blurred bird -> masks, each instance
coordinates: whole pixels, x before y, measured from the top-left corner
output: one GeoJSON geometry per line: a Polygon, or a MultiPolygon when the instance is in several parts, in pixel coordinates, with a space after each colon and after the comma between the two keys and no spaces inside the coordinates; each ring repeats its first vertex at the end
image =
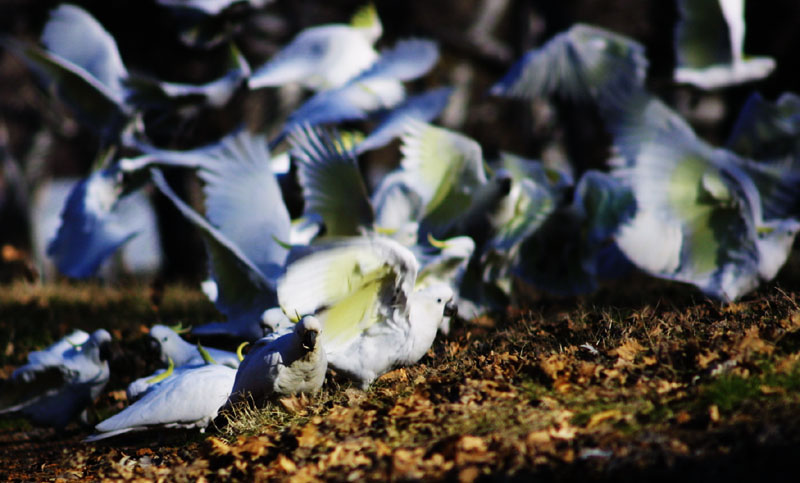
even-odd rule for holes
{"type": "MultiPolygon", "coordinates": [[[[382,52],[379,58],[368,68],[340,87],[323,90],[312,97],[291,114],[278,138],[270,144],[274,145],[289,132],[304,124],[313,125],[365,119],[374,113],[385,112],[400,104],[406,97],[405,89],[402,83],[420,77],[429,71],[438,60],[439,52],[436,44],[430,40],[412,39],[398,42],[393,48],[382,52]]],[[[423,113],[419,109],[408,112],[423,113]]]]}
{"type": "Polygon", "coordinates": [[[238,368],[240,361],[236,353],[213,348],[207,348],[189,343],[182,338],[179,333],[167,326],[156,324],[150,330],[150,335],[157,343],[160,349],[160,358],[163,363],[168,364],[171,360],[176,368],[188,365],[199,365],[209,363],[215,363],[225,365],[234,369],[238,368]]]}
{"type": "Polygon", "coordinates": [[[642,45],[624,36],[600,28],[582,24],[576,24],[568,30],[555,36],[541,47],[528,52],[513,66],[505,76],[490,89],[491,95],[529,99],[546,97],[556,93],[565,98],[575,101],[594,101],[602,110],[613,109],[627,97],[628,92],[641,88],[644,82],[648,63],[642,45]]]}
{"type": "Polygon", "coordinates": [[[314,315],[322,324],[322,342],[329,365],[337,371],[352,378],[364,388],[380,375],[396,367],[413,364],[423,357],[432,344],[443,317],[454,315],[453,292],[448,284],[433,284],[421,290],[414,289],[419,265],[413,253],[398,243],[383,237],[372,236],[346,239],[315,245],[312,252],[289,264],[277,287],[281,309],[291,317],[297,314],[314,315]]]}
{"type": "Polygon", "coordinates": [[[85,439],[86,442],[93,442],[133,431],[167,428],[191,428],[198,427],[202,433],[206,427],[215,417],[228,398],[236,375],[235,369],[223,365],[211,364],[187,370],[165,380],[138,400],[120,412],[96,425],[96,433],[85,439]]]}
{"type": "Polygon", "coordinates": [[[601,280],[615,278],[624,274],[630,266],[614,244],[614,237],[621,228],[635,214],[636,202],[630,189],[606,173],[591,170],[584,173],[577,183],[571,203],[557,207],[536,230],[521,243],[518,257],[512,267],[513,273],[522,280],[550,293],[560,295],[576,295],[595,291],[601,280]]]}
{"type": "Polygon", "coordinates": [[[323,327],[315,317],[306,315],[295,325],[292,331],[276,338],[270,337],[259,340],[248,353],[238,369],[228,405],[252,398],[257,406],[265,406],[269,400],[275,396],[282,396],[303,393],[313,393],[318,391],[324,382],[327,362],[320,335],[323,327]]]}
{"type": "Polygon", "coordinates": [[[76,5],[64,4],[52,10],[41,36],[43,49],[33,45],[26,45],[5,37],[4,44],[23,59],[39,76],[49,92],[53,92],[70,107],[80,122],[96,132],[106,145],[114,143],[133,116],[133,108],[125,102],[129,92],[123,83],[129,73],[123,63],[114,38],[86,11],[76,5]]]}
{"type": "MultiPolygon", "coordinates": [[[[780,184],[797,186],[798,179],[790,173],[769,173],[753,162],[724,149],[715,149],[696,137],[679,117],[656,98],[642,92],[628,108],[627,122],[611,128],[622,155],[613,173],[633,190],[637,205],[637,215],[619,231],[616,238],[618,246],[633,263],[647,272],[660,277],[694,284],[709,296],[729,302],[756,288],[760,280],[771,280],[784,263],[800,225],[795,218],[766,217],[758,185],[749,173],[757,174],[759,182],[766,188],[780,184]]],[[[768,192],[792,191],[788,188],[768,192]]],[[[782,205],[774,200],[767,204],[782,205]]]]}
{"type": "Polygon", "coordinates": [[[4,37],[3,43],[22,58],[39,76],[49,91],[55,92],[59,98],[69,106],[80,122],[98,134],[104,147],[121,141],[126,144],[136,144],[131,138],[143,131],[138,112],[154,106],[169,110],[191,103],[218,106],[225,103],[250,73],[245,59],[233,46],[231,52],[233,66],[222,79],[202,85],[177,84],[130,75],[122,60],[115,40],[90,13],[75,5],[63,4],[53,10],[41,36],[42,48],[4,37]]]}
{"type": "Polygon", "coordinates": [[[262,337],[263,331],[259,321],[264,310],[275,306],[274,282],[282,272],[288,250],[280,243],[289,240],[290,220],[278,183],[272,171],[266,139],[241,131],[225,137],[219,142],[206,147],[184,152],[149,149],[149,153],[139,158],[128,159],[120,163],[121,168],[128,173],[138,172],[152,165],[193,168],[204,183],[206,218],[202,217],[175,195],[160,175],[154,175],[153,180],[158,188],[188,220],[198,227],[205,241],[209,257],[211,276],[216,285],[215,305],[228,319],[227,323],[214,323],[194,328],[193,334],[202,336],[225,335],[254,341],[262,337]],[[237,272],[233,265],[243,268],[244,272],[237,272]]]}
{"type": "MultiPolygon", "coordinates": [[[[95,275],[102,263],[121,247],[136,237],[141,237],[132,250],[125,250],[122,254],[126,257],[128,271],[139,275],[155,273],[161,263],[161,251],[156,218],[152,205],[146,195],[136,187],[124,184],[116,165],[94,171],[86,178],[79,181],[72,186],[60,212],[60,220],[54,233],[41,233],[37,236],[48,238],[47,253],[61,273],[74,278],[87,278],[95,275]]],[[[34,223],[46,222],[47,213],[34,211],[34,223]]],[[[36,202],[33,209],[46,208],[53,203],[43,206],[36,202]]],[[[35,225],[33,230],[48,229],[35,225]]]]}
{"type": "Polygon", "coordinates": [[[10,379],[4,382],[1,398],[2,402],[0,414],[15,412],[21,412],[36,423],[61,428],[65,426],[89,406],[104,388],[108,381],[110,374],[108,362],[111,337],[107,331],[100,329],[85,338],[85,333],[81,332],[73,333],[45,350],[32,353],[28,363],[14,371],[10,379]],[[74,341],[84,341],[73,346],[74,341]]]}
{"type": "MultiPolygon", "coordinates": [[[[459,236],[440,241],[430,236],[429,241],[434,250],[425,250],[419,246],[415,247],[417,257],[421,262],[419,271],[415,285],[415,291],[437,284],[448,284],[454,293],[454,299],[458,299],[459,290],[469,262],[475,250],[475,242],[470,236],[459,236]]],[[[444,316],[439,328],[443,334],[449,335],[452,316],[444,316]]]]}
{"type": "MultiPolygon", "coordinates": [[[[189,330],[156,325],[151,329],[150,337],[160,356],[161,362],[167,364],[166,368],[157,369],[153,374],[137,379],[130,383],[126,389],[127,398],[131,402],[135,401],[166,380],[182,373],[207,364],[221,364],[236,369],[243,358],[241,350],[249,343],[245,342],[240,345],[235,354],[230,352],[212,348],[206,348],[199,344],[193,346],[182,340],[177,333],[189,330]],[[179,367],[175,361],[173,355],[178,359],[179,367]]],[[[280,329],[269,328],[265,333],[270,333],[274,330],[284,330],[283,326],[294,325],[287,321],[284,325],[277,325],[280,329]]]]}
{"type": "Polygon", "coordinates": [[[309,89],[317,91],[340,87],[369,67],[378,59],[378,54],[372,46],[382,33],[382,27],[375,8],[371,4],[364,7],[355,14],[350,24],[332,24],[310,27],[301,32],[265,64],[256,69],[248,81],[248,86],[252,90],[283,85],[289,83],[299,83],[309,89]]]}
{"type": "Polygon", "coordinates": [[[512,180],[511,190],[508,195],[490,215],[489,225],[492,229],[487,235],[487,239],[482,247],[479,262],[481,287],[473,287],[469,298],[484,305],[491,305],[492,301],[488,298],[487,285],[499,290],[507,297],[511,295],[513,267],[520,263],[522,244],[535,233],[555,211],[563,205],[568,189],[574,188],[572,179],[565,173],[544,167],[541,162],[530,160],[508,153],[502,153],[496,169],[501,169],[508,173],[512,180]]]}
{"type": "Polygon", "coordinates": [[[676,66],[674,74],[675,81],[694,85],[702,89],[709,90],[759,80],[769,75],[775,67],[774,59],[767,57],[752,57],[744,54],[745,20],[745,0],[678,0],[680,19],[676,27],[676,66]]]}
{"type": "Polygon", "coordinates": [[[32,351],[27,355],[28,363],[14,370],[11,377],[13,379],[21,380],[25,382],[32,382],[38,372],[52,366],[56,366],[62,364],[67,353],[82,345],[90,339],[90,334],[82,330],[78,329],[45,349],[38,351],[32,351]]]}
{"type": "Polygon", "coordinates": [[[483,215],[493,210],[509,193],[512,183],[506,172],[500,171],[488,174],[480,145],[475,141],[459,133],[412,119],[407,124],[402,139],[400,168],[386,176],[378,187],[374,196],[376,211],[397,210],[386,204],[401,206],[396,194],[397,191],[414,193],[405,202],[410,206],[402,211],[419,211],[419,218],[412,220],[395,219],[390,221],[389,216],[382,216],[382,226],[389,228],[400,228],[409,221],[420,222],[420,232],[424,237],[428,232],[438,239],[460,234],[476,236],[470,228],[484,230],[485,226],[480,228],[483,215]]]}

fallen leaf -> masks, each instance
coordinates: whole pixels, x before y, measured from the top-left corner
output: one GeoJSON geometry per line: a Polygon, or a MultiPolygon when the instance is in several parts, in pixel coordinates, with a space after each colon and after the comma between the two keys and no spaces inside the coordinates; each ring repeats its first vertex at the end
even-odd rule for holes
{"type": "Polygon", "coordinates": [[[636,355],[643,350],[643,346],[635,339],[628,339],[616,348],[610,351],[610,355],[617,356],[622,360],[629,363],[634,361],[636,355]]]}
{"type": "Polygon", "coordinates": [[[709,417],[712,422],[718,422],[720,418],[719,410],[718,406],[716,404],[709,406],[709,417]]]}
{"type": "Polygon", "coordinates": [[[592,428],[600,424],[605,421],[613,419],[614,420],[621,419],[623,415],[621,411],[617,409],[611,409],[609,410],[603,411],[595,414],[591,416],[587,424],[587,428],[592,428]]]}

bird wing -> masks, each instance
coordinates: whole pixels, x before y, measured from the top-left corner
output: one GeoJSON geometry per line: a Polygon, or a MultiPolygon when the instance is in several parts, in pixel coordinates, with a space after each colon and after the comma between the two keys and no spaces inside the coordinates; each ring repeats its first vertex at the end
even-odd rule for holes
{"type": "Polygon", "coordinates": [[[361,333],[378,322],[397,323],[396,315],[407,314],[406,302],[413,291],[418,269],[417,260],[409,250],[389,239],[378,237],[361,237],[332,242],[317,246],[311,253],[290,264],[278,285],[278,295],[281,308],[292,318],[313,313],[322,323],[323,346],[328,354],[344,348],[361,333]]]}
{"type": "Polygon", "coordinates": [[[452,87],[444,87],[427,91],[421,94],[409,97],[390,111],[383,117],[378,125],[356,148],[357,154],[382,147],[402,134],[408,121],[414,119],[424,122],[429,122],[436,118],[446,106],[454,90],[452,87]]]}
{"type": "Polygon", "coordinates": [[[594,100],[602,107],[614,107],[633,89],[638,89],[643,85],[647,64],[643,46],[627,37],[588,25],[577,24],[565,32],[558,34],[541,47],[530,51],[523,56],[498,83],[491,88],[490,93],[494,95],[525,98],[539,98],[557,93],[566,98],[579,101],[594,100]]]}
{"type": "Polygon", "coordinates": [[[154,164],[198,169],[198,175],[204,182],[206,216],[211,223],[246,255],[266,278],[277,278],[285,261],[287,249],[274,240],[285,241],[289,240],[290,220],[277,180],[271,170],[270,159],[265,138],[242,130],[227,136],[218,142],[208,146],[189,151],[168,151],[146,146],[141,147],[147,152],[144,156],[119,162],[125,172],[133,172],[154,164]]]}
{"type": "Polygon", "coordinates": [[[122,129],[128,117],[129,108],[124,104],[124,95],[120,92],[115,91],[100,81],[84,68],[57,55],[32,45],[26,45],[4,37],[2,44],[21,58],[36,73],[48,92],[54,92],[75,114],[80,121],[103,137],[115,138],[122,129]]]}
{"type": "Polygon", "coordinates": [[[114,39],[94,17],[80,7],[69,4],[63,4],[51,11],[50,16],[41,36],[41,42],[49,52],[84,69],[119,98],[124,98],[124,89],[121,82],[127,77],[127,72],[114,39]]]}
{"type": "Polygon", "coordinates": [[[679,19],[675,31],[675,42],[677,62],[678,66],[693,68],[701,68],[716,64],[730,64],[733,60],[731,48],[730,30],[722,11],[720,3],[728,0],[678,0],[679,19]]]}
{"type": "Polygon", "coordinates": [[[356,83],[378,78],[393,79],[400,81],[409,81],[420,77],[429,71],[439,59],[439,47],[434,41],[421,39],[405,39],[397,42],[392,48],[383,50],[377,60],[367,69],[354,78],[350,83],[356,83]]]}
{"type": "Polygon", "coordinates": [[[61,272],[71,277],[84,278],[92,276],[105,259],[138,233],[140,226],[130,221],[126,214],[130,215],[131,210],[126,209],[128,197],[122,195],[122,188],[117,181],[117,171],[113,168],[95,172],[74,186],[68,197],[61,214],[61,223],[55,236],[48,245],[47,252],[61,272]]]}
{"type": "Polygon", "coordinates": [[[205,240],[213,277],[217,281],[218,293],[216,305],[222,313],[228,316],[229,322],[258,320],[261,313],[267,308],[275,305],[276,297],[272,284],[239,247],[226,236],[188,206],[171,190],[160,171],[155,168],[151,169],[153,182],[156,186],[191,223],[198,227],[205,240]]]}
{"type": "Polygon", "coordinates": [[[161,425],[204,426],[216,415],[218,410],[227,400],[233,385],[236,370],[222,365],[208,365],[185,371],[165,380],[134,403],[115,415],[99,423],[95,429],[100,432],[118,432],[124,430],[145,429],[150,426],[161,425]]]}
{"type": "Polygon", "coordinates": [[[455,132],[418,121],[412,121],[407,124],[406,131],[402,138],[402,152],[401,169],[406,172],[409,185],[420,195],[424,207],[423,220],[433,227],[446,227],[451,225],[457,217],[469,209],[475,191],[487,182],[480,145],[472,139],[455,132]]]}
{"type": "Polygon", "coordinates": [[[338,133],[331,134],[321,129],[306,126],[291,132],[292,153],[298,161],[298,176],[305,200],[305,215],[320,215],[326,228],[328,236],[354,236],[359,234],[363,228],[370,228],[374,220],[374,214],[352,145],[348,147],[338,133]]]}

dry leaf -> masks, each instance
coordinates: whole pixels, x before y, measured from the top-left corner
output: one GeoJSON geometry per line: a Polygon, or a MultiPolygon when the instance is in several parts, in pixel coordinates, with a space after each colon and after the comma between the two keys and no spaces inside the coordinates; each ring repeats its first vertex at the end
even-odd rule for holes
{"type": "Polygon", "coordinates": [[[610,355],[618,356],[620,360],[630,363],[634,361],[636,355],[643,350],[643,346],[635,339],[628,339],[616,348],[610,351],[610,355]]]}
{"type": "Polygon", "coordinates": [[[301,393],[300,395],[291,395],[287,397],[281,398],[279,400],[281,404],[289,413],[301,415],[306,413],[305,408],[309,405],[310,401],[305,393],[301,393]]]}
{"type": "Polygon", "coordinates": [[[587,428],[592,428],[600,424],[605,421],[613,419],[614,420],[622,419],[623,415],[621,411],[617,409],[612,409],[604,411],[595,414],[591,416],[589,421],[587,424],[587,428]]]}
{"type": "Polygon", "coordinates": [[[701,369],[706,369],[709,365],[712,362],[719,359],[719,354],[715,351],[708,351],[697,355],[697,363],[701,369]]]}
{"type": "Polygon", "coordinates": [[[288,473],[294,473],[297,469],[296,464],[291,460],[282,454],[280,454],[277,461],[279,466],[283,470],[288,473]]]}
{"type": "Polygon", "coordinates": [[[719,410],[718,406],[714,404],[714,405],[709,406],[709,417],[712,422],[718,422],[720,418],[719,410]]]}

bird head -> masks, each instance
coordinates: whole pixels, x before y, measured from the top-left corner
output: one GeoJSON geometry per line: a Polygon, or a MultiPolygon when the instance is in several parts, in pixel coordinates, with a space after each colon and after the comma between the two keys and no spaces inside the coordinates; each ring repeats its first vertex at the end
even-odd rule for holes
{"type": "Polygon", "coordinates": [[[108,331],[102,329],[98,329],[92,333],[86,344],[87,346],[96,348],[98,361],[107,361],[111,359],[112,355],[111,346],[112,338],[108,331]]]}
{"type": "Polygon", "coordinates": [[[302,348],[308,351],[313,351],[315,348],[317,339],[322,329],[321,324],[317,318],[310,315],[305,315],[297,325],[296,330],[299,336],[302,348]]]}
{"type": "MultiPolygon", "coordinates": [[[[150,329],[150,338],[156,342],[150,344],[154,351],[158,352],[160,358],[165,365],[170,357],[177,361],[181,360],[180,353],[182,345],[186,344],[177,332],[171,328],[163,325],[157,324],[150,329]]],[[[177,362],[179,365],[183,362],[177,362]]]]}
{"type": "Polygon", "coordinates": [[[448,284],[442,283],[435,283],[415,293],[416,304],[422,302],[425,311],[431,314],[436,314],[437,318],[454,316],[457,311],[456,306],[453,302],[454,297],[454,293],[452,289],[448,284]]]}
{"type": "Polygon", "coordinates": [[[279,307],[276,307],[265,310],[262,314],[259,324],[265,336],[269,334],[274,333],[293,326],[293,322],[289,318],[279,307]]]}

